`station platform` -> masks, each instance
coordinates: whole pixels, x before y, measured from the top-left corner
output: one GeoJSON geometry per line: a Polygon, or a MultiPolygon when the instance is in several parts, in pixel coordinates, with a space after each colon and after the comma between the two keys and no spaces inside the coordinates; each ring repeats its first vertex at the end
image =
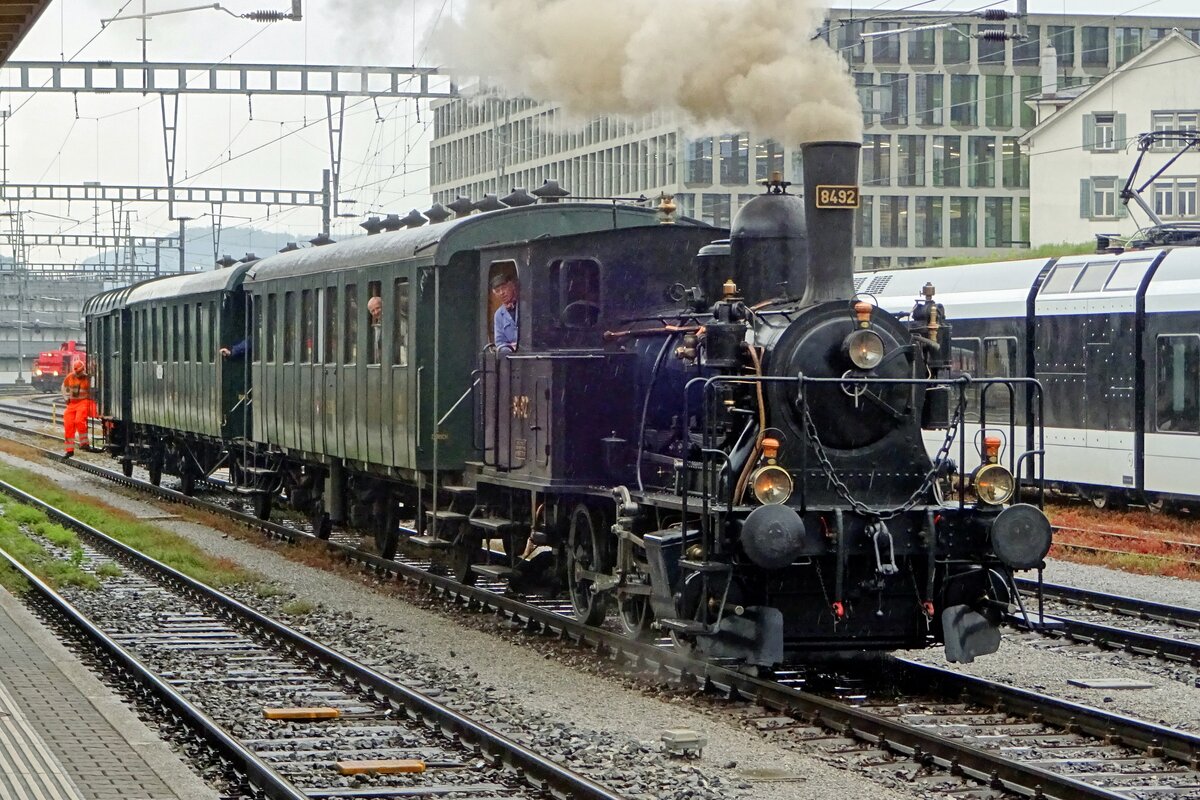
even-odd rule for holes
{"type": "Polygon", "coordinates": [[[203,782],[119,698],[100,681],[7,591],[0,587],[0,799],[11,800],[217,800],[219,794],[203,782]]]}

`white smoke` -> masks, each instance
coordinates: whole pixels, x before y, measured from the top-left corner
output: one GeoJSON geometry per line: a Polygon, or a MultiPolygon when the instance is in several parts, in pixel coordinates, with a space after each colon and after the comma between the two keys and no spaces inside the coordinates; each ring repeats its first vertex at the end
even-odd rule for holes
{"type": "Polygon", "coordinates": [[[861,112],[853,82],[842,59],[822,40],[811,38],[825,15],[820,0],[603,0],[467,0],[457,15],[437,28],[431,45],[448,69],[459,75],[474,75],[508,93],[560,104],[566,114],[580,119],[600,114],[634,116],[657,110],[674,112],[695,127],[707,130],[747,130],[790,146],[817,140],[860,141],[861,112]]]}

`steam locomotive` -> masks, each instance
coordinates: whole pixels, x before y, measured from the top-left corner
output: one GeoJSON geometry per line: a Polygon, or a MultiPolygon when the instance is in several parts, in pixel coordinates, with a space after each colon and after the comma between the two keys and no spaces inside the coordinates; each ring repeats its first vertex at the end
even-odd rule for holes
{"type": "Polygon", "coordinates": [[[135,463],[180,476],[183,489],[222,466],[264,517],[278,501],[309,517],[320,534],[333,522],[362,530],[386,558],[397,552],[402,518],[417,523],[408,545],[433,549],[458,578],[508,580],[516,591],[564,592],[581,620],[600,624],[614,606],[622,629],[633,638],[669,635],[701,656],[752,664],[942,644],[950,661],[966,661],[998,649],[1000,616],[1018,602],[1012,573],[1040,567],[1051,543],[1051,527],[1038,505],[1019,502],[1015,475],[1039,479],[1040,386],[1028,378],[977,378],[950,371],[951,325],[932,285],[925,286],[908,314],[892,315],[852,288],[852,248],[859,145],[832,142],[803,147],[805,191],[795,195],[777,176],[743,208],[728,234],[661,209],[563,201],[555,186],[544,187],[540,204],[521,190],[451,221],[440,206],[409,217],[411,228],[242,262],[214,272],[162,279],[96,296],[85,306],[109,451],[131,472],[135,463]],[[516,346],[496,348],[493,321],[501,300],[491,286],[518,281],[516,346]],[[243,338],[251,343],[244,359],[222,358],[220,345],[243,338]]]}

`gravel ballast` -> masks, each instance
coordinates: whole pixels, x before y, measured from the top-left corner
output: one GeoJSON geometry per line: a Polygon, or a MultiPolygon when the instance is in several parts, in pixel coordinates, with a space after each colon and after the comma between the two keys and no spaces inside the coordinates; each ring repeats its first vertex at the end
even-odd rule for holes
{"type": "MultiPolygon", "coordinates": [[[[591,763],[602,772],[645,772],[628,788],[673,785],[693,791],[680,797],[816,798],[870,796],[879,800],[913,796],[909,790],[892,788],[770,741],[736,720],[737,714],[712,710],[677,693],[655,694],[621,676],[596,675],[594,667],[559,663],[553,651],[527,636],[475,629],[483,624],[436,607],[428,608],[364,588],[362,581],[297,564],[260,539],[245,541],[181,519],[157,523],[190,539],[214,555],[229,558],[278,582],[284,590],[321,603],[317,611],[296,623],[317,637],[352,652],[371,665],[428,687],[451,688],[459,707],[534,747],[549,744],[573,766],[591,763]],[[664,728],[694,728],[709,739],[701,760],[670,760],[660,752],[659,739],[664,728]]],[[[973,674],[1178,727],[1193,727],[1200,711],[1196,689],[1146,672],[1147,661],[1076,646],[1054,646],[1040,637],[1007,631],[1000,652],[961,668],[973,674]],[[1155,682],[1154,689],[1104,692],[1068,687],[1066,680],[1081,677],[1127,677],[1155,682]]],[[[1197,606],[1197,585],[1172,579],[1139,576],[1064,562],[1051,563],[1046,580],[1197,606]]],[[[49,474],[65,489],[93,496],[138,515],[162,514],[161,508],[114,492],[112,486],[82,473],[3,457],[15,464],[49,474]]],[[[940,649],[905,654],[932,663],[945,663],[940,649]]]]}

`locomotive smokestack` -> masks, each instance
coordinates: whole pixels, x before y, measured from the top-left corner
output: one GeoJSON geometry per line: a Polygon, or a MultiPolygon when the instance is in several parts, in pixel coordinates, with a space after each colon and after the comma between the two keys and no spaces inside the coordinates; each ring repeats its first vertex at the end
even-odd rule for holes
{"type": "Polygon", "coordinates": [[[805,216],[807,225],[809,261],[802,304],[849,299],[853,294],[854,223],[859,202],[858,170],[861,144],[852,142],[812,142],[802,146],[805,216]]]}

